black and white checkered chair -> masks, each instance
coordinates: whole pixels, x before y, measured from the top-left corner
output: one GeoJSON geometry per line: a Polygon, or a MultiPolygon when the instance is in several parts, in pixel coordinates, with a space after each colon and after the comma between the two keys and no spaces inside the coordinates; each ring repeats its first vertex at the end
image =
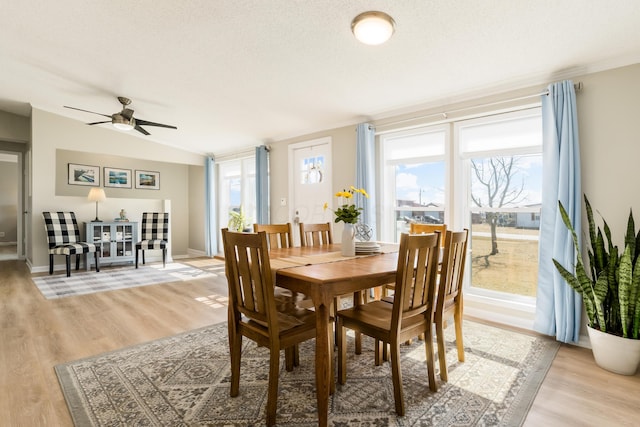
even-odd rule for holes
{"type": "Polygon", "coordinates": [[[142,263],[145,264],[145,257],[144,250],[162,249],[163,268],[166,266],[166,258],[167,246],[169,235],[169,213],[154,213],[144,212],[142,218],[141,236],[142,240],[136,244],[136,254],[135,265],[138,269],[138,255],[140,250],[142,250],[142,263]]]}
{"type": "Polygon", "coordinates": [[[76,271],[79,267],[80,255],[88,253],[94,253],[95,259],[96,272],[99,272],[99,255],[95,244],[81,241],[80,234],[76,218],[74,212],[42,212],[49,245],[49,274],[53,274],[54,259],[54,255],[66,255],[66,276],[70,276],[70,256],[76,254],[76,271]]]}

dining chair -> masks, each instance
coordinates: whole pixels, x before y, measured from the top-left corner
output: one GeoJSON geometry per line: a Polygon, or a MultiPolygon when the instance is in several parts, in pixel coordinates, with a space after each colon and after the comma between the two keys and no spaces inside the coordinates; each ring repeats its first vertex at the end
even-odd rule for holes
{"type": "Polygon", "coordinates": [[[297,345],[316,336],[316,320],[314,311],[302,309],[293,304],[275,304],[273,277],[269,259],[266,233],[262,231],[257,233],[236,233],[223,228],[222,233],[229,295],[228,324],[231,364],[231,380],[230,397],[238,397],[241,365],[242,341],[244,336],[269,349],[270,354],[269,365],[266,426],[275,425],[277,404],[280,350],[285,349],[286,369],[293,370],[293,356],[297,349],[297,345]]]}
{"type": "Polygon", "coordinates": [[[71,255],[76,255],[76,271],[79,270],[80,255],[94,252],[96,272],[99,272],[99,253],[95,244],[88,242],[81,242],[80,233],[75,214],[74,212],[42,212],[49,248],[49,274],[53,274],[54,260],[54,255],[65,255],[66,259],[66,276],[70,278],[70,259],[71,255]]]}
{"type": "Polygon", "coordinates": [[[286,248],[293,247],[293,235],[291,223],[285,223],[283,224],[253,224],[253,228],[254,232],[258,232],[265,231],[268,241],[268,248],[286,248]]]}
{"type": "Polygon", "coordinates": [[[301,246],[319,246],[333,243],[333,237],[330,222],[325,223],[319,223],[315,224],[303,223],[299,223],[301,246]]]}
{"type": "MultiPolygon", "coordinates": [[[[400,362],[400,343],[411,337],[424,333],[426,338],[425,342],[426,359],[429,387],[433,391],[438,391],[435,376],[432,330],[440,233],[417,235],[401,234],[396,277],[396,291],[393,305],[379,300],[337,311],[338,345],[338,380],[341,385],[346,383],[346,328],[351,329],[372,337],[378,342],[390,345],[394,396],[396,413],[401,416],[405,413],[400,362]]],[[[375,356],[379,363],[381,347],[376,345],[375,356]]]]}
{"type": "Polygon", "coordinates": [[[446,345],[444,337],[444,331],[447,317],[453,313],[458,360],[464,363],[464,350],[462,329],[463,299],[462,288],[466,259],[468,236],[468,229],[458,232],[446,231],[445,243],[440,277],[438,287],[434,319],[438,349],[438,354],[440,369],[440,376],[443,381],[448,381],[446,358],[446,345]]]}
{"type": "MultiPolygon", "coordinates": [[[[410,223],[410,227],[409,234],[422,234],[433,233],[436,231],[440,232],[441,238],[440,247],[443,248],[444,246],[444,236],[446,232],[447,228],[447,224],[436,224],[414,223],[410,223]]],[[[382,297],[388,297],[390,292],[394,290],[394,284],[389,284],[382,287],[382,297]]]]}
{"type": "MultiPolygon", "coordinates": [[[[420,234],[433,233],[438,230],[441,234],[442,239],[447,231],[447,224],[437,224],[415,223],[410,223],[410,234],[420,234]]],[[[440,241],[440,247],[444,247],[444,241],[440,241]]]]}
{"type": "Polygon", "coordinates": [[[166,267],[166,256],[169,237],[169,213],[144,212],[142,216],[141,237],[141,241],[137,242],[135,246],[135,268],[138,268],[139,251],[142,251],[142,264],[145,264],[145,250],[153,250],[157,249],[162,250],[162,254],[163,268],[166,267]]]}

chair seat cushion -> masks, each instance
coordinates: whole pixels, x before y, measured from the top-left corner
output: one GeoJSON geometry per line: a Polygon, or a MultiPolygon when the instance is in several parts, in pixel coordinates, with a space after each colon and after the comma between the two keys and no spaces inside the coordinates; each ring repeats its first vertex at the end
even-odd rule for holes
{"type": "Polygon", "coordinates": [[[91,253],[96,252],[96,245],[92,243],[78,242],[76,243],[71,243],[63,245],[59,245],[49,249],[49,254],[60,255],[71,255],[78,254],[91,253]]]}
{"type": "Polygon", "coordinates": [[[167,241],[163,240],[143,240],[137,243],[136,244],[136,249],[146,250],[159,249],[165,249],[167,244],[167,241]]]}

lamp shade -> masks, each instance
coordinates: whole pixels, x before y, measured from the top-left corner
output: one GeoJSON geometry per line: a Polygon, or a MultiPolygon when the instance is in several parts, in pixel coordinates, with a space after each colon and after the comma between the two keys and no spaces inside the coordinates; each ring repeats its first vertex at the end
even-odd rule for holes
{"type": "Polygon", "coordinates": [[[351,24],[352,31],[357,40],[365,44],[372,45],[378,45],[383,43],[390,39],[395,30],[395,22],[389,15],[383,12],[375,11],[369,11],[360,14],[354,18],[351,24]]]}
{"type": "Polygon", "coordinates": [[[101,188],[92,188],[89,193],[88,196],[88,200],[94,202],[102,202],[106,200],[106,195],[103,189],[101,188]]]}

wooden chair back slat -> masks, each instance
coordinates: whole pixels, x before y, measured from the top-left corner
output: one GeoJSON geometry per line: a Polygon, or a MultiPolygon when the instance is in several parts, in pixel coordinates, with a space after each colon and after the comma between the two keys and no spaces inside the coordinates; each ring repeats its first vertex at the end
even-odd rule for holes
{"type": "Polygon", "coordinates": [[[436,232],[432,234],[416,235],[401,234],[396,282],[396,294],[394,298],[394,303],[392,321],[392,328],[399,331],[403,322],[411,317],[425,314],[429,322],[433,321],[434,298],[436,289],[436,278],[438,265],[440,233],[436,232]]]}
{"type": "Polygon", "coordinates": [[[301,246],[320,246],[333,243],[332,233],[330,223],[325,223],[311,224],[299,223],[300,231],[301,246]]]}
{"type": "Polygon", "coordinates": [[[277,323],[270,320],[276,318],[275,310],[274,291],[265,232],[253,233],[234,233],[223,229],[223,236],[225,251],[225,261],[227,265],[227,279],[229,283],[230,297],[230,308],[234,310],[236,317],[241,314],[266,326],[270,329],[277,328],[277,323]]]}
{"type": "Polygon", "coordinates": [[[440,246],[444,248],[444,237],[447,230],[447,224],[434,224],[414,223],[410,223],[410,234],[422,234],[433,233],[437,231],[440,232],[441,236],[440,246]]]}
{"type": "Polygon", "coordinates": [[[293,247],[293,237],[292,228],[290,223],[283,224],[253,224],[254,232],[265,232],[267,236],[269,248],[286,248],[293,247]]]}

